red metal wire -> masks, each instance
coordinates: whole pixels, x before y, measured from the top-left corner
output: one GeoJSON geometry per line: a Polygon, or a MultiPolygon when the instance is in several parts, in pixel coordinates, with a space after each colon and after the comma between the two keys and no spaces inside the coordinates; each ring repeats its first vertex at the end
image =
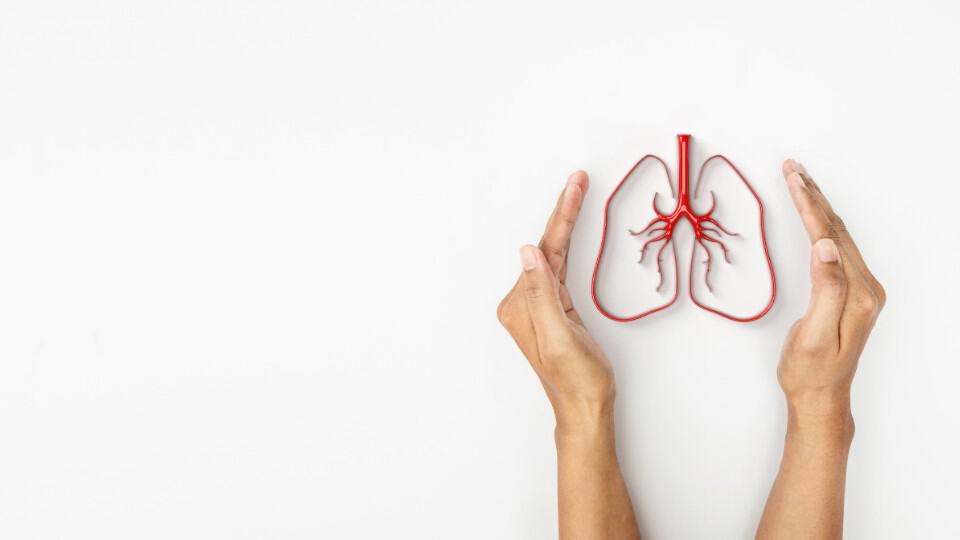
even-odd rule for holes
{"type": "Polygon", "coordinates": [[[685,219],[690,222],[696,236],[691,252],[688,273],[688,293],[694,304],[705,310],[737,322],[750,322],[758,320],[768,313],[774,304],[776,293],[776,279],[765,236],[763,204],[756,192],[736,166],[727,158],[718,154],[707,159],[700,168],[695,188],[694,197],[698,195],[705,166],[714,159],[721,159],[730,165],[755,199],[759,208],[760,236],[771,280],[771,296],[766,306],[759,313],[746,317],[740,317],[706,305],[698,301],[693,291],[693,267],[697,244],[703,248],[707,256],[704,282],[710,291],[709,275],[712,264],[712,255],[706,243],[716,243],[722,250],[725,259],[729,264],[728,251],[721,238],[721,234],[734,235],[738,234],[726,230],[712,215],[716,205],[715,195],[711,191],[712,205],[706,213],[698,214],[692,210],[689,188],[689,134],[682,134],[678,136],[679,180],[679,190],[676,207],[669,215],[660,212],[656,204],[656,193],[653,200],[653,208],[656,215],[641,231],[628,231],[634,235],[661,233],[657,236],[649,239],[642,245],[640,261],[642,261],[650,244],[664,241],[657,254],[657,264],[660,277],[659,291],[663,284],[661,253],[669,243],[673,251],[675,275],[674,296],[668,303],[634,315],[623,317],[613,315],[602,306],[596,291],[598,275],[606,241],[609,209],[611,202],[633,172],[648,158],[656,159],[664,168],[673,196],[673,184],[665,162],[657,156],[650,154],[644,156],[630,169],[611,194],[605,203],[601,242],[591,281],[591,296],[596,307],[605,317],[618,322],[630,322],[662,310],[672,305],[679,296],[679,269],[675,244],[672,242],[674,229],[678,221],[685,219]],[[655,224],[662,227],[651,230],[655,224]]]}
{"type": "MultiPolygon", "coordinates": [[[[596,287],[599,267],[602,257],[606,240],[606,232],[608,224],[608,212],[611,202],[630,176],[646,159],[651,158],[656,160],[663,166],[673,196],[673,184],[666,163],[657,156],[649,154],[644,156],[631,168],[609,196],[605,204],[603,218],[603,231],[599,251],[592,276],[591,287],[591,293],[595,306],[605,317],[618,322],[630,322],[667,308],[675,302],[678,297],[679,289],[679,269],[675,244],[671,246],[673,253],[675,273],[675,282],[673,298],[668,303],[637,314],[624,317],[620,317],[610,313],[602,306],[596,293],[596,287]]],[[[661,271],[658,260],[658,271],[661,271]]],[[[661,272],[661,286],[662,284],[662,270],[661,272]]]]}

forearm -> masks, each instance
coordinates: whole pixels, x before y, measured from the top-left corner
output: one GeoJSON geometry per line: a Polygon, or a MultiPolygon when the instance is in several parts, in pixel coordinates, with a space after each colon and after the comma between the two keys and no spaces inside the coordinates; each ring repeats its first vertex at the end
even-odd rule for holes
{"type": "Polygon", "coordinates": [[[612,413],[605,413],[593,418],[572,423],[558,422],[556,437],[558,457],[558,480],[560,535],[561,540],[572,540],[639,539],[639,533],[628,491],[622,477],[616,453],[612,413]]]}
{"type": "Polygon", "coordinates": [[[772,538],[834,539],[842,537],[845,478],[847,459],[853,436],[854,426],[847,398],[842,397],[789,403],[788,424],[783,456],[779,472],[767,502],[757,533],[757,539],[772,538]]]}

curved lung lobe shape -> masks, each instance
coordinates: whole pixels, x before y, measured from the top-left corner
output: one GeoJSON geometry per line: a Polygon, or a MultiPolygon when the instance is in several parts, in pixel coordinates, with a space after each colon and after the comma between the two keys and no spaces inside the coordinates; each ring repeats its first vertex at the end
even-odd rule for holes
{"type": "Polygon", "coordinates": [[[733,321],[742,322],[756,321],[770,311],[776,298],[776,279],[766,242],[763,221],[763,205],[754,189],[732,162],[722,155],[711,156],[701,165],[696,183],[691,187],[689,160],[690,135],[678,135],[679,157],[679,182],[672,209],[664,210],[656,192],[652,196],[653,218],[624,230],[611,211],[632,189],[630,185],[637,170],[652,164],[662,166],[673,196],[673,186],[664,160],[649,154],[640,159],[617,186],[607,201],[604,211],[603,237],[592,277],[592,296],[597,309],[605,316],[618,322],[630,322],[665,309],[674,303],[679,296],[680,272],[675,234],[677,226],[683,221],[688,222],[694,234],[687,272],[687,287],[691,301],[699,307],[733,321]],[[654,259],[658,277],[656,291],[662,295],[669,280],[665,278],[665,264],[672,258],[672,292],[666,302],[657,302],[625,315],[615,313],[609,302],[601,302],[598,283],[602,265],[614,264],[604,258],[605,249],[615,242],[622,242],[627,234],[639,243],[641,266],[647,258],[654,259]],[[703,188],[708,181],[728,188],[721,191],[739,202],[734,213],[719,207],[715,191],[703,188]],[[703,202],[706,209],[698,212],[694,207],[696,202],[703,202]],[[709,203],[700,200],[700,191],[709,194],[709,203]],[[718,292],[726,289],[740,291],[732,296],[718,292]],[[733,273],[732,256],[740,261],[733,273]]]}

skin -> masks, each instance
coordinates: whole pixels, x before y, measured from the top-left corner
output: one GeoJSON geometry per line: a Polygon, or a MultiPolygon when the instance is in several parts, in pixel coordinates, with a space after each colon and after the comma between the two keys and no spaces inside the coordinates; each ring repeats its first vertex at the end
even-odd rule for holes
{"type": "Polygon", "coordinates": [[[886,299],[886,292],[869,270],[850,234],[817,185],[799,163],[788,159],[783,168],[789,191],[811,241],[811,297],[806,315],[794,324],[787,337],[778,370],[778,380],[785,394],[788,407],[788,425],[782,461],[758,528],[757,538],[804,538],[829,539],[842,538],[844,495],[847,458],[854,433],[854,423],[850,408],[850,391],[860,355],[886,299]]]}
{"type": "MultiPolygon", "coordinates": [[[[853,420],[850,410],[850,388],[858,360],[885,298],[885,292],[868,269],[850,235],[813,180],[796,161],[784,162],[784,176],[802,221],[811,238],[811,299],[806,315],[793,326],[785,343],[777,375],[788,404],[788,426],[781,468],[768,499],[756,538],[841,538],[846,461],[853,434],[853,420]]],[[[598,343],[591,337],[573,306],[565,282],[570,237],[589,184],[587,174],[579,170],[570,176],[537,246],[527,245],[520,248],[521,276],[497,308],[497,315],[535,371],[554,410],[556,421],[555,440],[558,458],[559,533],[561,539],[636,539],[640,537],[629,494],[622,477],[615,448],[613,405],[616,393],[613,370],[598,343]]]]}

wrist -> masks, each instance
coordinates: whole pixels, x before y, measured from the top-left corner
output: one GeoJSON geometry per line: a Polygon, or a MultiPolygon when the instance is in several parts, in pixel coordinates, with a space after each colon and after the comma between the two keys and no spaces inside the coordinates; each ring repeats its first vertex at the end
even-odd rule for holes
{"type": "Polygon", "coordinates": [[[557,408],[555,437],[558,445],[562,443],[572,443],[612,439],[614,431],[613,408],[613,401],[588,402],[569,404],[557,408]]]}
{"type": "Polygon", "coordinates": [[[822,391],[818,390],[792,394],[787,397],[788,413],[788,436],[795,435],[825,443],[844,446],[850,446],[854,435],[855,426],[850,406],[849,391],[822,391]]]}

